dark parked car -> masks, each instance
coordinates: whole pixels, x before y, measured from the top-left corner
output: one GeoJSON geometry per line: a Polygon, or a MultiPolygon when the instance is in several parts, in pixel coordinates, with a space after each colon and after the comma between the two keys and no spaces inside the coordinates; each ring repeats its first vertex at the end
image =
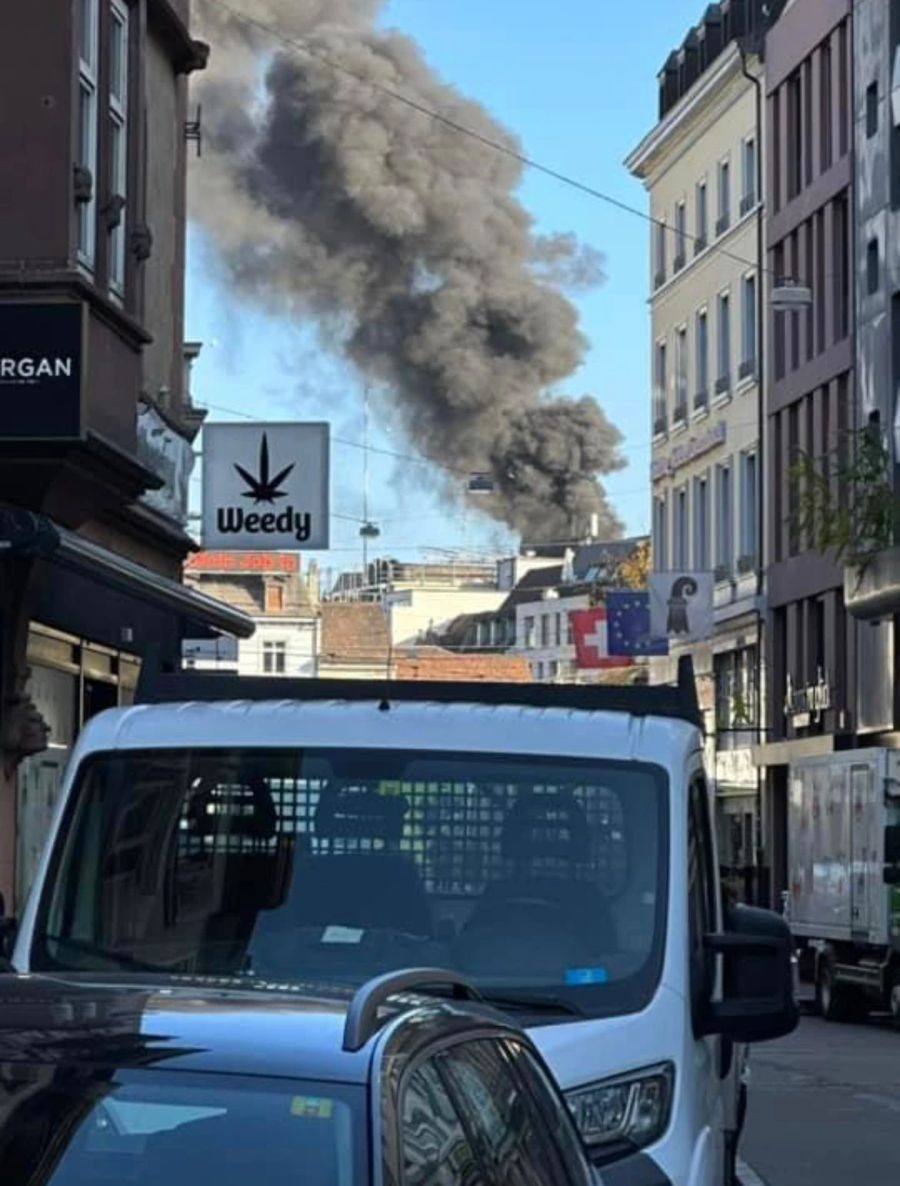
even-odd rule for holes
{"type": "Polygon", "coordinates": [[[288,1186],[355,1186],[381,1182],[393,1186],[587,1186],[595,1181],[566,1105],[527,1036],[476,1001],[476,993],[451,974],[421,970],[389,974],[367,984],[351,998],[345,991],[233,982],[158,978],[140,985],[134,977],[0,977],[0,1181],[16,1186],[192,1186],[288,1186]]]}

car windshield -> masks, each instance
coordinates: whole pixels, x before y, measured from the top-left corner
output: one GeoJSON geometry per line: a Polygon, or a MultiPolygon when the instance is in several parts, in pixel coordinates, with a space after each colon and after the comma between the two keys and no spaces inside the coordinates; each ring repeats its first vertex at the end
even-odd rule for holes
{"type": "Polygon", "coordinates": [[[364,1089],[329,1083],[173,1073],[158,1070],[93,1073],[13,1064],[4,1069],[2,1106],[0,1110],[0,1155],[4,1182],[50,1186],[160,1186],[193,1186],[203,1180],[222,1186],[245,1186],[250,1180],[278,1186],[301,1182],[306,1186],[356,1186],[367,1181],[364,1089]]]}
{"type": "Polygon", "coordinates": [[[234,749],[100,755],[87,766],[71,803],[62,858],[47,884],[32,967],[60,970],[116,969],[243,977],[251,981],[356,985],[377,973],[403,966],[436,966],[458,970],[509,1008],[552,1014],[602,1014],[635,1011],[650,997],[659,975],[665,917],[667,792],[662,770],[641,764],[551,757],[355,749],[282,751],[234,749]]]}

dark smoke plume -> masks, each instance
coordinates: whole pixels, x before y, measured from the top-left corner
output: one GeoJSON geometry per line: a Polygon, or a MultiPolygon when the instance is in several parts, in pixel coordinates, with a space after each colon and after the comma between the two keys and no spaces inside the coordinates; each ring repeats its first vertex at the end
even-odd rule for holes
{"type": "Polygon", "coordinates": [[[374,27],[381,0],[229,0],[235,7],[299,40],[357,77],[350,77],[239,22],[213,0],[200,0],[201,33],[213,46],[210,68],[201,83],[207,151],[194,174],[192,213],[216,241],[238,291],[282,314],[313,318],[364,373],[392,390],[403,427],[420,452],[448,472],[490,472],[496,491],[477,505],[532,540],[563,538],[584,530],[595,512],[603,535],[614,536],[622,529],[597,478],[621,467],[620,436],[593,399],[550,398],[546,392],[576,371],[587,349],[573,306],[561,290],[597,282],[601,258],[568,236],[537,237],[531,219],[514,195],[523,171],[519,163],[367,86],[364,79],[401,93],[492,140],[518,150],[518,144],[484,109],[437,79],[409,38],[374,27]]]}

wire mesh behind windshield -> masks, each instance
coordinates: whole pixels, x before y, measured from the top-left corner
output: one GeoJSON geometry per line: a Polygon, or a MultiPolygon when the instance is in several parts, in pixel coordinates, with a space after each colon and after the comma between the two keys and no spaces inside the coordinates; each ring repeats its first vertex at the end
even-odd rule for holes
{"type": "Polygon", "coordinates": [[[356,982],[393,967],[426,964],[456,967],[483,983],[593,990],[649,974],[660,936],[665,864],[665,790],[661,772],[641,765],[538,757],[351,750],[293,752],[200,750],[112,755],[94,760],[76,795],[69,845],[45,925],[51,937],[45,953],[52,966],[89,967],[130,960],[173,971],[356,982]]]}

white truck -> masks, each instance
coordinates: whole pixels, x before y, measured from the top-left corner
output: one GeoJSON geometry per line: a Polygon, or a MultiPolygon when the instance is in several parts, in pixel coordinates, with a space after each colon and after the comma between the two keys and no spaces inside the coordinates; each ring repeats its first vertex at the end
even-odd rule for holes
{"type": "Polygon", "coordinates": [[[382,971],[429,966],[466,974],[487,1001],[525,1022],[559,1079],[606,1186],[731,1186],[741,1117],[738,1073],[743,1045],[788,1034],[798,1022],[790,969],[792,939],[784,919],[770,912],[723,906],[693,673],[684,665],[678,687],[624,688],[376,683],[189,675],[162,677],[138,706],[101,713],[85,728],[74,751],[38,877],[19,925],[6,920],[5,954],[18,972],[66,979],[138,978],[156,992],[174,981],[289,992],[294,985],[356,986],[382,971]]]}
{"type": "Polygon", "coordinates": [[[859,1020],[871,1009],[890,1010],[900,1025],[900,751],[873,747],[799,760],[790,766],[788,816],[788,885],[786,907],[791,929],[814,979],[818,1009],[827,1020],[859,1020]]]}

